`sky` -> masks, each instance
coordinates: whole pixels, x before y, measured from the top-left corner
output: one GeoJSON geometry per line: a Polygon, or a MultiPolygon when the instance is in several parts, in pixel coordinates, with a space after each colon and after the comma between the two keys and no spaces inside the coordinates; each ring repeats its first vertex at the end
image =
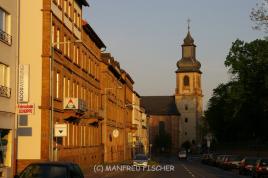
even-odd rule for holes
{"type": "Polygon", "coordinates": [[[250,19],[249,15],[252,8],[256,7],[256,3],[261,2],[261,0],[89,0],[90,7],[85,7],[83,16],[89,23],[107,47],[106,52],[110,52],[115,59],[120,62],[120,67],[129,73],[133,80],[135,81],[134,88],[141,96],[153,96],[174,95],[176,84],[176,76],[175,72],[177,69],[176,63],[181,57],[181,45],[187,33],[187,19],[191,18],[190,28],[191,34],[194,39],[197,46],[197,59],[201,62],[202,80],[202,88],[204,96],[204,105],[205,107],[215,88],[221,83],[227,82],[231,76],[228,73],[228,69],[224,66],[224,62],[232,44],[236,39],[240,39],[249,42],[258,38],[263,38],[265,33],[251,29],[254,24],[250,19]]]}

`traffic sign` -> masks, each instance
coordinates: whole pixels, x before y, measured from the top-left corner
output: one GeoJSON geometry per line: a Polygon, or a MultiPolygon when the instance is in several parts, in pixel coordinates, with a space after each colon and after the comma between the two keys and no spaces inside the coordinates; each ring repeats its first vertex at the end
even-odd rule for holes
{"type": "Polygon", "coordinates": [[[54,136],[57,137],[63,137],[67,136],[67,124],[55,124],[54,131],[54,136]]]}

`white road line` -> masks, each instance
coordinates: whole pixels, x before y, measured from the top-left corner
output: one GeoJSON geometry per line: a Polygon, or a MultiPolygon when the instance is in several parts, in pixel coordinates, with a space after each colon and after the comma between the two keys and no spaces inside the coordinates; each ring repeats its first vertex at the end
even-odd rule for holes
{"type": "Polygon", "coordinates": [[[195,177],[195,175],[183,164],[180,165],[189,173],[187,174],[189,174],[193,177],[195,177]]]}

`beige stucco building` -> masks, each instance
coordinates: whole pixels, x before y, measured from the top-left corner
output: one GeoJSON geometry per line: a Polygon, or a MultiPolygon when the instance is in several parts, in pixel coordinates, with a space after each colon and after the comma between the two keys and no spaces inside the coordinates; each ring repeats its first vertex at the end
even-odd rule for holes
{"type": "Polygon", "coordinates": [[[0,177],[8,178],[13,177],[15,161],[16,140],[15,136],[16,132],[15,126],[16,122],[16,96],[17,98],[16,89],[17,71],[18,57],[18,29],[17,20],[18,4],[18,0],[0,0],[0,177]]]}

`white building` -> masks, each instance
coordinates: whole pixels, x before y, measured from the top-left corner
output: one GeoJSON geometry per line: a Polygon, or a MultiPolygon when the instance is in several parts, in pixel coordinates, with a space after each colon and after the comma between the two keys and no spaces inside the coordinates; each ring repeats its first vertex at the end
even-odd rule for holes
{"type": "Polygon", "coordinates": [[[18,38],[17,29],[17,0],[0,0],[0,177],[13,177],[13,167],[15,164],[15,159],[14,148],[15,138],[16,108],[16,72],[18,61],[18,47],[17,42],[18,38]]]}

